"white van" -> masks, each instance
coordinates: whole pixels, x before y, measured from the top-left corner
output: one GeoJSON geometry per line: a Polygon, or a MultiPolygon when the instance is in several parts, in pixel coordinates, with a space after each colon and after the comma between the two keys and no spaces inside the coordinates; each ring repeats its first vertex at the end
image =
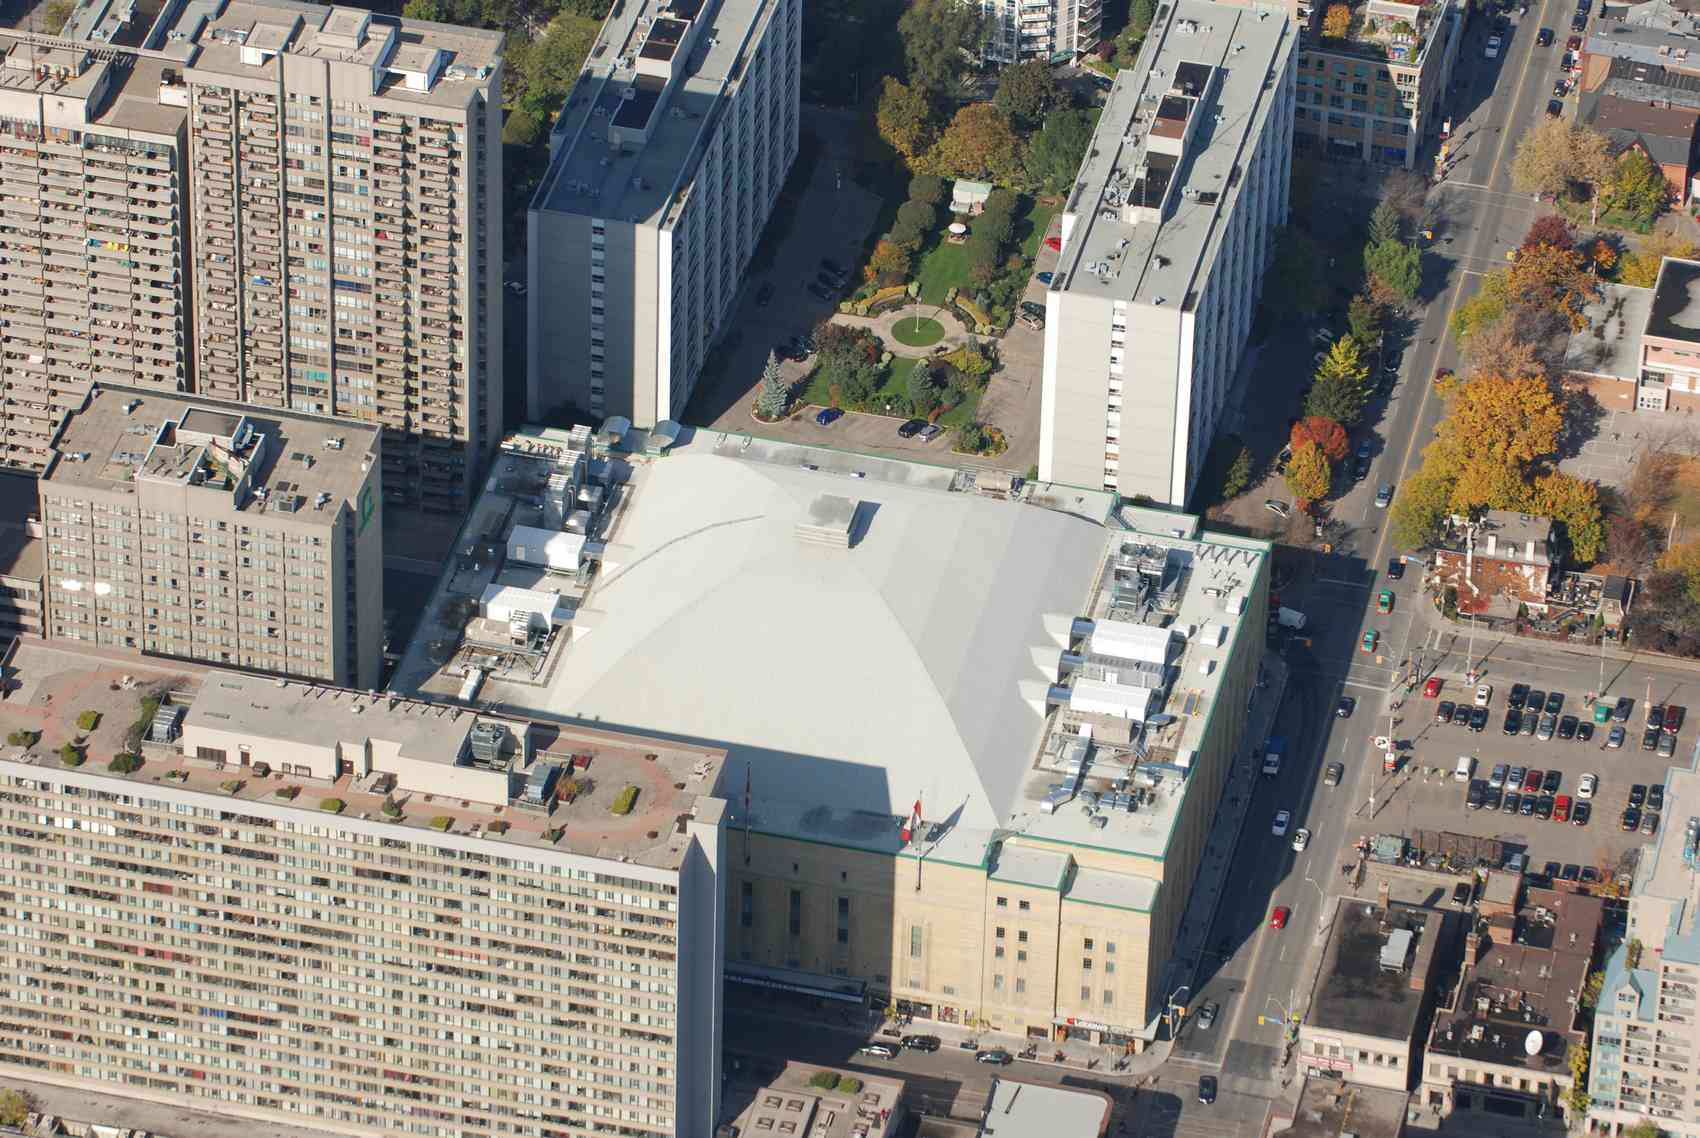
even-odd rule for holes
{"type": "Polygon", "coordinates": [[[1469,782],[1473,773],[1475,760],[1470,756],[1459,756],[1454,771],[1454,780],[1460,782],[1469,782]]]}

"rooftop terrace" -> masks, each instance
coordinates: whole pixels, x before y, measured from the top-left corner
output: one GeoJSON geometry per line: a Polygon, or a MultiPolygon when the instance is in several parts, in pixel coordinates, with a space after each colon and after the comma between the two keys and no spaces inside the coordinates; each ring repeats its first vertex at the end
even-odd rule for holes
{"type": "Polygon", "coordinates": [[[1423,2],[1405,2],[1401,0],[1368,0],[1351,8],[1351,22],[1345,37],[1318,36],[1318,47],[1324,51],[1349,54],[1396,64],[1417,65],[1427,51],[1440,17],[1446,10],[1446,0],[1427,0],[1423,2]]]}

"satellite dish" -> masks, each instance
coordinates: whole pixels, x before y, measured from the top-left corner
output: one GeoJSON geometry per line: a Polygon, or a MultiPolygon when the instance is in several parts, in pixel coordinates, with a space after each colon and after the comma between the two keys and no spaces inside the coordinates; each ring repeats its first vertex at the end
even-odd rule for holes
{"type": "Polygon", "coordinates": [[[1544,1038],[1542,1032],[1538,1030],[1530,1030],[1527,1035],[1524,1042],[1524,1049],[1527,1055],[1531,1057],[1541,1054],[1544,1043],[1544,1038]]]}

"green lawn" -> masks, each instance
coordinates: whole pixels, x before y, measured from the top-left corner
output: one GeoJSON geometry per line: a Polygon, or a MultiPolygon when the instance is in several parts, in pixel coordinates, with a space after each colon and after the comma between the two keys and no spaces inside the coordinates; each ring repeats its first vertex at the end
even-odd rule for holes
{"type": "Polygon", "coordinates": [[[1032,208],[1017,223],[1017,233],[1024,233],[1021,247],[1023,256],[1030,262],[1034,261],[1047,230],[1058,209],[1056,205],[1033,201],[1032,208]],[[1027,227],[1024,231],[1022,225],[1027,227]]]}
{"type": "Polygon", "coordinates": [[[900,343],[906,346],[919,348],[932,346],[942,340],[945,334],[945,328],[939,321],[926,316],[906,316],[892,325],[891,330],[893,337],[900,343]]]}
{"type": "Polygon", "coordinates": [[[920,283],[919,298],[922,303],[937,306],[944,305],[946,293],[953,287],[963,289],[968,287],[966,252],[966,245],[947,242],[941,232],[935,239],[935,243],[923,254],[917,270],[917,277],[920,283]]]}

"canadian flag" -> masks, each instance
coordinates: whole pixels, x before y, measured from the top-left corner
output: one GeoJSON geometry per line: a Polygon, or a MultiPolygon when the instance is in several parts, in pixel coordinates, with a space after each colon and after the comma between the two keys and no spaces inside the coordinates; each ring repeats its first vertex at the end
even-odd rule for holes
{"type": "Polygon", "coordinates": [[[921,822],[921,801],[917,798],[911,814],[905,821],[901,830],[902,841],[906,844],[910,841],[914,832],[919,826],[921,822]]]}

